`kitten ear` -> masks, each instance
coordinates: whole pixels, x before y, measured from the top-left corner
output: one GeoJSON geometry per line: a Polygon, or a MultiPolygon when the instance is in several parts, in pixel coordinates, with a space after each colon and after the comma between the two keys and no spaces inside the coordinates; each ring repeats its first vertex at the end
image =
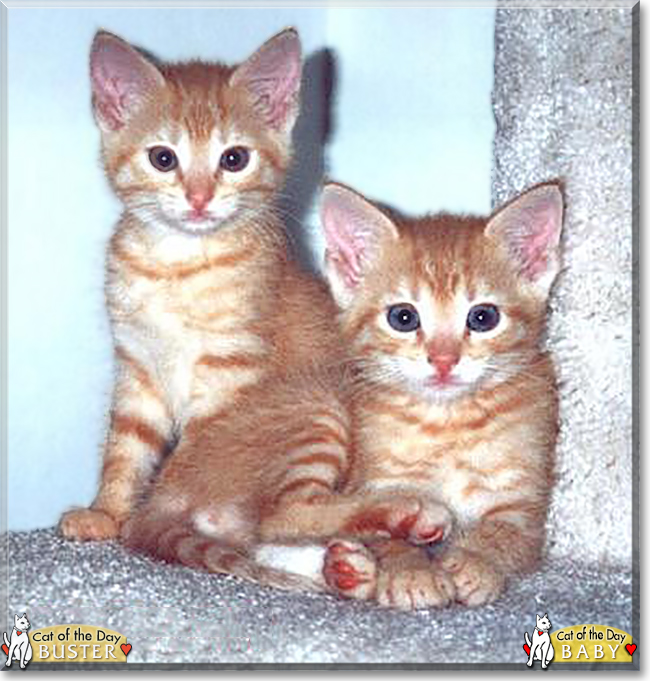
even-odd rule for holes
{"type": "Polygon", "coordinates": [[[95,36],[91,49],[90,64],[93,98],[93,106],[97,122],[103,131],[116,131],[122,128],[130,118],[156,89],[164,85],[164,78],[158,69],[133,47],[113,34],[100,30],[95,36]]]}
{"type": "Polygon", "coordinates": [[[261,114],[268,125],[276,130],[286,132],[291,130],[297,116],[299,107],[299,94],[302,68],[301,47],[298,33],[290,27],[269,40],[233,72],[232,85],[244,84],[253,99],[254,108],[261,114]]]}
{"type": "Polygon", "coordinates": [[[545,184],[534,188],[521,195],[501,209],[489,222],[485,231],[486,236],[499,241],[504,245],[514,261],[521,276],[542,297],[546,297],[560,268],[559,245],[563,215],[563,199],[560,187],[556,184],[545,184]]]}
{"type": "Polygon", "coordinates": [[[379,209],[359,194],[341,184],[329,183],[323,188],[321,207],[321,219],[326,240],[325,270],[333,293],[339,304],[343,307],[348,305],[368,268],[388,243],[398,240],[398,233],[392,221],[379,209]]]}

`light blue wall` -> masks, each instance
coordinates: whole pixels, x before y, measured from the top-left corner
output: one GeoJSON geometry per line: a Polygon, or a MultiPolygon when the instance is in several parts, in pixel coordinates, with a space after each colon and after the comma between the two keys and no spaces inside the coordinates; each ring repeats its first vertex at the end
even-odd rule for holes
{"type": "MultiPolygon", "coordinates": [[[[299,30],[307,57],[330,48],[335,64],[334,128],[325,152],[326,174],[409,213],[445,209],[473,212],[489,212],[493,124],[491,101],[494,9],[267,9],[8,9],[8,361],[8,501],[10,530],[53,526],[64,509],[91,502],[96,486],[111,385],[111,354],[109,332],[103,308],[103,248],[119,210],[108,189],[98,162],[98,137],[90,113],[90,92],[87,74],[88,51],[94,32],[101,26],[168,60],[199,56],[205,59],[241,60],[282,27],[294,24],[299,30]]],[[[320,259],[321,244],[313,202],[306,221],[316,259],[320,259]]]]}

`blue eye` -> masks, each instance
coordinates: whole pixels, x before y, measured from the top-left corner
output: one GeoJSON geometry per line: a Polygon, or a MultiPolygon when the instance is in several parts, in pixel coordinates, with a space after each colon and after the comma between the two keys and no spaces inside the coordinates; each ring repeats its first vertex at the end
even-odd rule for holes
{"type": "Polygon", "coordinates": [[[392,328],[400,332],[410,332],[420,328],[420,319],[417,311],[414,306],[407,303],[392,305],[388,310],[387,315],[387,321],[392,328]]]}
{"type": "Polygon", "coordinates": [[[469,312],[467,318],[467,326],[471,331],[480,332],[486,332],[495,328],[498,324],[500,320],[500,314],[498,308],[492,304],[480,304],[472,307],[469,312]]]}

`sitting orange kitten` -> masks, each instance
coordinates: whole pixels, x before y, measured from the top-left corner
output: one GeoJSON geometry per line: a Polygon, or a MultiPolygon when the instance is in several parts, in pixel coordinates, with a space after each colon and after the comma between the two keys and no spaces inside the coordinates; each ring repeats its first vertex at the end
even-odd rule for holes
{"type": "Polygon", "coordinates": [[[443,606],[454,600],[475,606],[497,598],[508,575],[533,568],[542,553],[557,426],[557,402],[552,364],[540,346],[549,290],[558,270],[563,199],[557,185],[543,185],[527,192],[488,219],[443,215],[414,219],[392,217],[348,188],[331,184],[324,188],[322,216],[328,247],[328,277],[341,309],[340,320],[345,341],[340,364],[291,373],[287,366],[243,394],[224,420],[221,415],[190,425],[180,446],[163,470],[147,503],[128,525],[123,541],[129,546],[169,560],[285,586],[306,586],[298,578],[292,583],[286,571],[311,578],[311,585],[401,608],[443,606]],[[354,356],[353,370],[346,370],[345,352],[354,356]],[[441,550],[432,557],[424,547],[438,543],[441,550]],[[303,545],[310,542],[329,547],[326,553],[303,545]]]}
{"type": "MultiPolygon", "coordinates": [[[[391,216],[349,189],[332,183],[324,189],[322,219],[327,241],[329,281],[340,306],[343,335],[359,367],[351,409],[352,469],[337,494],[313,500],[309,505],[286,506],[263,523],[261,535],[265,541],[333,537],[325,558],[324,577],[331,588],[350,597],[375,599],[381,604],[407,608],[445,605],[454,600],[471,606],[490,602],[501,593],[507,575],[530,570],[539,561],[544,547],[546,517],[552,480],[558,415],[555,377],[549,357],[541,348],[549,290],[559,269],[559,242],[562,220],[562,194],[555,184],[540,185],[520,196],[489,219],[443,215],[412,219],[391,216]],[[441,543],[432,558],[421,546],[441,543]]],[[[275,567],[290,569],[292,565],[267,550],[259,555],[275,567]]]]}
{"type": "Polygon", "coordinates": [[[277,207],[291,157],[291,134],[297,116],[301,75],[301,49],[297,33],[290,28],[273,37],[238,67],[194,61],[179,64],[157,63],[116,36],[102,31],[95,36],[90,59],[94,115],[100,130],[104,165],[110,183],[124,208],[108,248],[106,294],[115,348],[115,384],[100,487],[91,508],[66,512],[59,526],[64,536],[81,540],[115,538],[165,457],[190,423],[231,409],[240,393],[264,378],[275,364],[299,366],[335,356],[337,334],[331,322],[335,307],[324,285],[304,275],[289,259],[287,241],[277,207]]]}

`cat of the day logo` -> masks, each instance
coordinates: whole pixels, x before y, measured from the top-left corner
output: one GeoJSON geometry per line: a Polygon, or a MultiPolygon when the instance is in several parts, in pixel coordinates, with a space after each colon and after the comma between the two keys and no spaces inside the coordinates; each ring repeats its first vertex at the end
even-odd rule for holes
{"type": "Polygon", "coordinates": [[[526,663],[528,667],[532,667],[535,660],[540,660],[542,669],[546,669],[548,665],[554,658],[555,652],[549,632],[551,627],[551,623],[547,613],[543,617],[537,616],[537,624],[532,637],[532,642],[527,631],[523,633],[526,641],[523,647],[529,658],[526,663]]]}
{"type": "Polygon", "coordinates": [[[31,625],[29,621],[26,612],[21,616],[15,613],[14,618],[14,625],[9,637],[4,631],[2,649],[7,657],[5,664],[6,667],[11,667],[14,661],[18,662],[21,669],[25,669],[32,659],[33,651],[29,637],[28,631],[31,625]]]}
{"type": "Polygon", "coordinates": [[[551,622],[547,613],[542,616],[536,615],[537,624],[531,637],[524,631],[525,642],[523,648],[528,658],[525,665],[532,667],[535,661],[540,661],[542,669],[546,669],[552,661],[559,662],[587,663],[600,662],[631,663],[638,645],[632,643],[632,637],[622,630],[604,625],[584,624],[566,627],[551,633],[551,622]]]}
{"type": "Polygon", "coordinates": [[[31,625],[25,613],[23,616],[15,615],[13,629],[10,636],[4,633],[4,643],[1,648],[7,657],[6,666],[10,667],[13,662],[18,661],[21,668],[25,668],[27,664],[43,662],[80,662],[85,663],[108,662],[125,663],[132,648],[123,634],[107,629],[83,624],[55,625],[27,632],[31,625]]]}

